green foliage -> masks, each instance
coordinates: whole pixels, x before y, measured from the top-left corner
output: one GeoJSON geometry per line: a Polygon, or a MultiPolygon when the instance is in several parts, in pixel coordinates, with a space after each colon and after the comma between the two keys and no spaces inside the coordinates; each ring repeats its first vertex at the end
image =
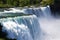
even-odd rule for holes
{"type": "Polygon", "coordinates": [[[54,0],[42,0],[40,3],[41,6],[53,5],[54,4],[54,0]]]}
{"type": "Polygon", "coordinates": [[[23,6],[28,6],[38,4],[40,4],[40,0],[0,0],[0,7],[12,7],[23,6]]]}
{"type": "Polygon", "coordinates": [[[44,5],[48,5],[53,4],[53,0],[41,0],[43,1],[39,0],[0,0],[0,7],[18,7],[22,6],[21,7],[26,6],[37,5],[41,5],[39,4],[44,5]]]}

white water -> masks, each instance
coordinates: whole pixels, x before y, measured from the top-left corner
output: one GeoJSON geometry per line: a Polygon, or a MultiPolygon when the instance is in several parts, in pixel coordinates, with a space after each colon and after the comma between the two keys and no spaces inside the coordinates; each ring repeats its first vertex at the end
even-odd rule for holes
{"type": "Polygon", "coordinates": [[[7,32],[8,34],[7,37],[12,39],[17,39],[17,40],[60,40],[60,18],[58,19],[58,18],[54,18],[51,15],[50,7],[48,6],[47,7],[40,7],[40,8],[27,8],[27,9],[25,9],[24,11],[22,10],[22,12],[27,14],[33,14],[36,15],[36,16],[33,16],[33,15],[30,16],[21,16],[22,17],[6,18],[6,19],[1,19],[1,23],[3,25],[3,30],[2,31],[7,32]],[[37,17],[36,17],[37,16],[37,17]]]}
{"type": "MultiPolygon", "coordinates": [[[[60,40],[60,18],[58,19],[58,18],[55,18],[51,15],[50,7],[48,6],[47,7],[40,7],[40,8],[36,8],[35,10],[33,9],[34,10],[34,14],[38,16],[39,24],[40,24],[40,29],[41,29],[41,35],[40,35],[40,39],[39,40],[60,40]],[[39,9],[41,9],[39,10],[39,9]],[[40,11],[40,10],[42,10],[40,11]]],[[[29,11],[28,13],[30,13],[29,11]]]]}
{"type": "Polygon", "coordinates": [[[1,25],[3,25],[2,31],[5,32],[7,32],[8,35],[6,36],[10,39],[14,39],[21,40],[38,40],[39,39],[40,31],[40,26],[38,22],[37,17],[34,15],[30,16],[23,16],[11,18],[8,18],[0,19],[1,25]],[[37,27],[37,31],[36,29],[37,27]]]}
{"type": "Polygon", "coordinates": [[[44,18],[40,19],[39,23],[40,21],[40,27],[42,31],[41,38],[40,40],[60,40],[60,19],[50,18],[51,19],[47,18],[49,19],[44,18]]]}
{"type": "Polygon", "coordinates": [[[41,36],[40,40],[60,40],[60,17],[59,19],[57,18],[53,18],[51,14],[50,8],[48,7],[49,8],[45,7],[41,7],[42,10],[45,16],[46,17],[39,18],[39,21],[40,27],[42,31],[40,36],[41,36]]]}

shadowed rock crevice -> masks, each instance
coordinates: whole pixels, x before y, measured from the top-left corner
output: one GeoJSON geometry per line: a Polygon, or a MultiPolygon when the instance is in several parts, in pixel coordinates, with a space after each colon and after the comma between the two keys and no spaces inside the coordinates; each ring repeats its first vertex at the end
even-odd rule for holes
{"type": "Polygon", "coordinates": [[[7,33],[6,32],[2,32],[2,27],[3,27],[0,22],[0,40],[17,40],[15,39],[9,39],[5,36],[7,36],[7,33]]]}

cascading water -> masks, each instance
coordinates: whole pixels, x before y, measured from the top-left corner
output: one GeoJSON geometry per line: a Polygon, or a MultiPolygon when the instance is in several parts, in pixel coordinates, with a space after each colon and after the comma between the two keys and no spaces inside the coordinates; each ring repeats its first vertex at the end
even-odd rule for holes
{"type": "Polygon", "coordinates": [[[50,6],[46,6],[48,7],[40,7],[43,13],[44,17],[51,17],[51,15],[50,6]]]}
{"type": "Polygon", "coordinates": [[[60,30],[59,28],[60,28],[60,19],[53,18],[51,15],[50,7],[49,6],[46,6],[46,7],[38,7],[38,8],[26,8],[26,9],[24,9],[22,11],[24,14],[34,14],[30,16],[19,16],[19,17],[14,17],[14,18],[4,18],[4,19],[0,19],[0,22],[2,26],[4,27],[2,28],[3,30],[2,30],[3,32],[7,32],[8,35],[7,36],[9,39],[17,39],[17,40],[60,40],[60,32],[59,32],[60,30]],[[35,16],[35,15],[37,15],[35,16]],[[37,17],[36,17],[37,16],[37,17]]]}
{"type": "Polygon", "coordinates": [[[60,29],[60,18],[56,18],[52,17],[51,13],[50,8],[49,6],[45,7],[40,7],[44,15],[44,17],[40,18],[38,18],[41,30],[42,31],[40,36],[40,40],[60,40],[60,31],[59,33],[60,29]]]}
{"type": "Polygon", "coordinates": [[[60,19],[56,18],[54,18],[51,14],[50,8],[51,7],[47,6],[46,7],[34,8],[27,10],[27,13],[29,13],[33,12],[31,13],[34,14],[38,17],[38,19],[40,26],[41,31],[40,35],[40,39],[38,40],[60,40],[60,31],[59,33],[60,29],[59,30],[60,26],[60,19]],[[32,11],[30,12],[30,10],[34,10],[32,11]]]}
{"type": "Polygon", "coordinates": [[[43,7],[33,8],[27,8],[24,12],[27,14],[34,14],[38,17],[51,17],[51,15],[50,6],[45,6],[47,7],[43,7]]]}
{"type": "Polygon", "coordinates": [[[7,18],[1,19],[0,20],[1,25],[3,25],[2,31],[5,32],[7,32],[7,38],[11,39],[24,40],[38,40],[39,39],[40,31],[40,25],[39,24],[36,16],[32,15],[33,16],[23,16],[11,18],[7,18]],[[37,31],[36,29],[37,27],[37,31]]]}
{"type": "Polygon", "coordinates": [[[42,10],[39,8],[27,8],[24,12],[28,14],[33,14],[39,17],[43,16],[42,10]]]}

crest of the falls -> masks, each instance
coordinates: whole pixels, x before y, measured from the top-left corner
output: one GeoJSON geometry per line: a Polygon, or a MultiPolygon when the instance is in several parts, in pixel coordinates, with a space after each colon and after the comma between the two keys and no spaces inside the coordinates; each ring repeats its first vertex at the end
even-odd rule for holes
{"type": "Polygon", "coordinates": [[[1,13],[19,13],[30,14],[34,14],[38,17],[51,17],[50,5],[49,7],[49,5],[45,7],[39,7],[27,8],[29,7],[20,9],[18,8],[10,8],[6,10],[3,11],[5,12],[0,12],[1,13]]]}
{"type": "Polygon", "coordinates": [[[24,12],[27,14],[34,14],[38,17],[51,17],[50,5],[49,7],[49,5],[45,7],[41,7],[33,8],[27,8],[24,12]]]}
{"type": "Polygon", "coordinates": [[[26,13],[24,12],[26,9],[14,8],[8,8],[6,9],[2,9],[1,8],[0,13],[26,13]]]}
{"type": "Polygon", "coordinates": [[[0,19],[0,22],[3,27],[2,30],[3,32],[7,32],[7,36],[10,40],[11,37],[11,39],[24,40],[39,40],[40,32],[40,26],[36,16],[34,15],[30,15],[32,16],[23,16],[11,18],[6,18],[0,19]]]}
{"type": "MultiPolygon", "coordinates": [[[[3,32],[7,32],[8,35],[7,36],[8,38],[11,38],[11,39],[17,39],[17,40],[56,40],[57,39],[57,40],[59,40],[60,38],[59,37],[60,37],[59,33],[60,34],[59,30],[60,32],[59,27],[60,25],[59,24],[60,23],[59,21],[60,19],[59,20],[56,20],[56,19],[52,18],[50,8],[49,6],[46,6],[46,7],[38,7],[38,8],[33,7],[33,8],[24,8],[20,10],[17,9],[17,10],[13,8],[13,11],[12,11],[13,13],[24,13],[24,14],[33,14],[33,15],[30,15],[30,16],[28,15],[27,16],[12,17],[12,18],[10,18],[8,17],[8,18],[3,18],[3,19],[0,19],[0,22],[3,27],[2,29],[4,29],[2,30],[3,32]],[[20,11],[18,12],[18,11],[20,11]],[[55,37],[55,36],[57,36],[55,37]],[[58,26],[58,27],[57,26],[58,26]],[[57,30],[58,29],[58,30],[57,30]],[[57,37],[57,38],[56,38],[57,37]],[[56,39],[55,38],[56,38],[56,39]]],[[[5,11],[6,13],[10,11],[5,11]]],[[[12,13],[11,13],[12,14],[12,13]]],[[[2,15],[3,15],[3,14],[2,15]]],[[[19,14],[18,14],[19,15],[19,14]]],[[[5,15],[4,15],[5,16],[5,15]]]]}
{"type": "Polygon", "coordinates": [[[50,6],[46,6],[48,7],[40,7],[43,13],[44,17],[51,17],[51,13],[50,6]]]}
{"type": "Polygon", "coordinates": [[[39,17],[43,16],[43,14],[40,8],[27,8],[25,11],[25,13],[29,14],[33,14],[39,17]]]}

